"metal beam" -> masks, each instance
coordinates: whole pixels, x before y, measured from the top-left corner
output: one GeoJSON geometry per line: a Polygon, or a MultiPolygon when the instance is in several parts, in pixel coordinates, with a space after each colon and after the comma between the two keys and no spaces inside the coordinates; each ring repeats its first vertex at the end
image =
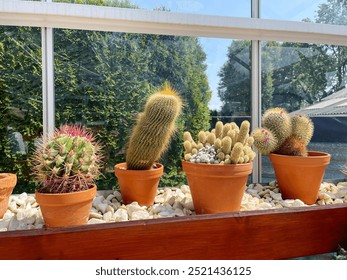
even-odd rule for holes
{"type": "Polygon", "coordinates": [[[302,22],[285,21],[254,18],[245,18],[205,15],[197,15],[160,11],[151,11],[140,9],[131,9],[77,4],[15,1],[0,0],[0,25],[27,26],[107,31],[145,33],[155,34],[223,38],[255,40],[268,40],[292,42],[320,43],[347,46],[347,26],[342,26],[302,22]]]}

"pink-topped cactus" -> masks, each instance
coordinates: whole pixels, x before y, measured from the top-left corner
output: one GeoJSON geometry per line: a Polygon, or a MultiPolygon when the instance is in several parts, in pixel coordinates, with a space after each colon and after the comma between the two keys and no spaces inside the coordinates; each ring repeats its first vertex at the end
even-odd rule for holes
{"type": "Polygon", "coordinates": [[[102,158],[101,153],[101,146],[95,139],[91,132],[86,131],[85,127],[76,125],[63,125],[52,135],[43,140],[41,144],[37,145],[33,159],[34,166],[33,167],[34,174],[39,183],[38,191],[44,193],[63,193],[79,191],[88,189],[93,185],[95,180],[100,174],[101,162],[102,158]]]}

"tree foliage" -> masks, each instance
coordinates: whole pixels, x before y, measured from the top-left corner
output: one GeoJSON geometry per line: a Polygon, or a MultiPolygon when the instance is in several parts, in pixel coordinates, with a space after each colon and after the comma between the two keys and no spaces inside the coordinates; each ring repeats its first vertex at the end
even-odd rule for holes
{"type": "MultiPolygon", "coordinates": [[[[319,45],[304,43],[274,42],[262,42],[261,56],[262,94],[262,110],[271,107],[278,106],[286,108],[290,111],[294,111],[305,106],[318,102],[323,98],[345,86],[347,82],[347,47],[328,45],[319,45]]],[[[222,114],[249,114],[251,106],[250,101],[250,67],[249,58],[251,54],[249,41],[233,41],[228,50],[228,59],[219,72],[220,80],[218,90],[218,94],[223,104],[222,114]]],[[[320,5],[315,19],[316,23],[347,25],[347,1],[339,0],[329,0],[324,4],[320,5]]],[[[309,18],[304,21],[311,21],[309,18]]]]}
{"type": "MultiPolygon", "coordinates": [[[[64,29],[54,29],[54,47],[56,126],[66,123],[80,123],[93,130],[97,138],[103,144],[105,155],[105,167],[103,171],[104,176],[98,183],[100,190],[115,187],[116,181],[113,171],[114,164],[124,160],[124,152],[129,134],[138,113],[142,110],[146,97],[167,81],[182,95],[184,102],[183,114],[179,120],[177,132],[163,160],[165,167],[165,175],[162,180],[162,185],[177,185],[185,182],[181,171],[182,147],[182,134],[185,129],[195,132],[209,128],[209,113],[208,104],[211,94],[205,73],[206,67],[206,56],[197,38],[143,34],[87,31],[64,29]]],[[[21,27],[1,27],[0,32],[1,78],[0,82],[1,112],[0,124],[2,136],[0,140],[1,154],[6,150],[6,156],[0,163],[0,171],[18,172],[14,164],[6,161],[14,156],[6,146],[11,132],[20,132],[28,148],[25,154],[20,155],[23,161],[17,164],[24,170],[18,184],[32,192],[35,185],[30,184],[31,180],[29,159],[34,141],[42,135],[41,48],[40,29],[21,27]]],[[[90,4],[114,5],[137,8],[124,1],[96,1],[86,1],[90,4]]],[[[75,3],[84,1],[69,1],[75,3]]]]}

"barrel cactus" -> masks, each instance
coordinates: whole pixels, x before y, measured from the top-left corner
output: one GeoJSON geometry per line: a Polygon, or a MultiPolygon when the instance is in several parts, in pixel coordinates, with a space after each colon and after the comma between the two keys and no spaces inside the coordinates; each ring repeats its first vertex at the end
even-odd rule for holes
{"type": "Polygon", "coordinates": [[[312,120],[306,115],[290,115],[284,108],[270,108],[263,115],[261,128],[256,128],[252,133],[254,140],[254,145],[262,154],[266,155],[273,153],[285,155],[302,156],[307,156],[307,147],[313,135],[314,128],[312,120]]]}
{"type": "Polygon", "coordinates": [[[135,126],[130,136],[128,146],[126,153],[126,158],[127,168],[131,170],[146,170],[151,168],[155,161],[159,160],[159,159],[167,149],[171,139],[176,129],[176,120],[181,111],[182,103],[181,99],[177,92],[173,90],[167,82],[163,88],[149,97],[145,105],[144,112],[140,113],[135,126]]]}
{"type": "Polygon", "coordinates": [[[83,126],[73,125],[63,125],[52,135],[48,136],[42,143],[37,145],[34,152],[33,163],[33,174],[39,183],[38,192],[45,193],[64,193],[80,191],[89,189],[94,183],[98,176],[99,178],[102,159],[101,150],[101,145],[95,139],[92,132],[87,132],[83,126]]]}
{"type": "Polygon", "coordinates": [[[183,142],[184,150],[184,160],[196,163],[221,164],[237,164],[250,162],[254,159],[256,154],[252,149],[252,147],[254,140],[249,134],[250,127],[250,123],[246,120],[241,123],[240,128],[235,122],[223,124],[220,120],[216,123],[215,128],[210,131],[199,131],[196,144],[191,135],[188,131],[184,132],[184,144],[183,142]]]}

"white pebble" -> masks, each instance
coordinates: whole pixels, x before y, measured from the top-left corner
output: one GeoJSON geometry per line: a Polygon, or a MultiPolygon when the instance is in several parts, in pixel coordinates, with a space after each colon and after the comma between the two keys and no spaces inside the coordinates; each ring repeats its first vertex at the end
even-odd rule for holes
{"type": "Polygon", "coordinates": [[[151,216],[150,215],[147,211],[143,210],[138,210],[140,211],[136,211],[132,212],[131,219],[132,220],[140,220],[147,219],[151,216]]]}
{"type": "Polygon", "coordinates": [[[96,209],[102,212],[103,213],[107,212],[106,211],[106,209],[108,205],[107,203],[100,203],[96,205],[96,209]]]}
{"type": "Polygon", "coordinates": [[[128,219],[128,214],[127,210],[120,208],[114,213],[113,217],[115,221],[127,221],[128,219]]]}
{"type": "Polygon", "coordinates": [[[103,217],[103,215],[99,213],[95,212],[90,212],[89,217],[89,219],[94,219],[92,218],[97,219],[102,219],[103,217]]]}
{"type": "Polygon", "coordinates": [[[103,213],[102,219],[106,221],[107,222],[111,222],[109,221],[114,220],[113,217],[113,213],[110,211],[106,212],[104,215],[103,213]]]}
{"type": "Polygon", "coordinates": [[[107,222],[101,219],[91,218],[93,219],[89,219],[88,222],[88,224],[96,224],[105,223],[107,222]]]}
{"type": "Polygon", "coordinates": [[[102,196],[96,196],[93,201],[93,207],[97,208],[96,206],[102,203],[104,203],[102,202],[106,199],[102,196]]]}

